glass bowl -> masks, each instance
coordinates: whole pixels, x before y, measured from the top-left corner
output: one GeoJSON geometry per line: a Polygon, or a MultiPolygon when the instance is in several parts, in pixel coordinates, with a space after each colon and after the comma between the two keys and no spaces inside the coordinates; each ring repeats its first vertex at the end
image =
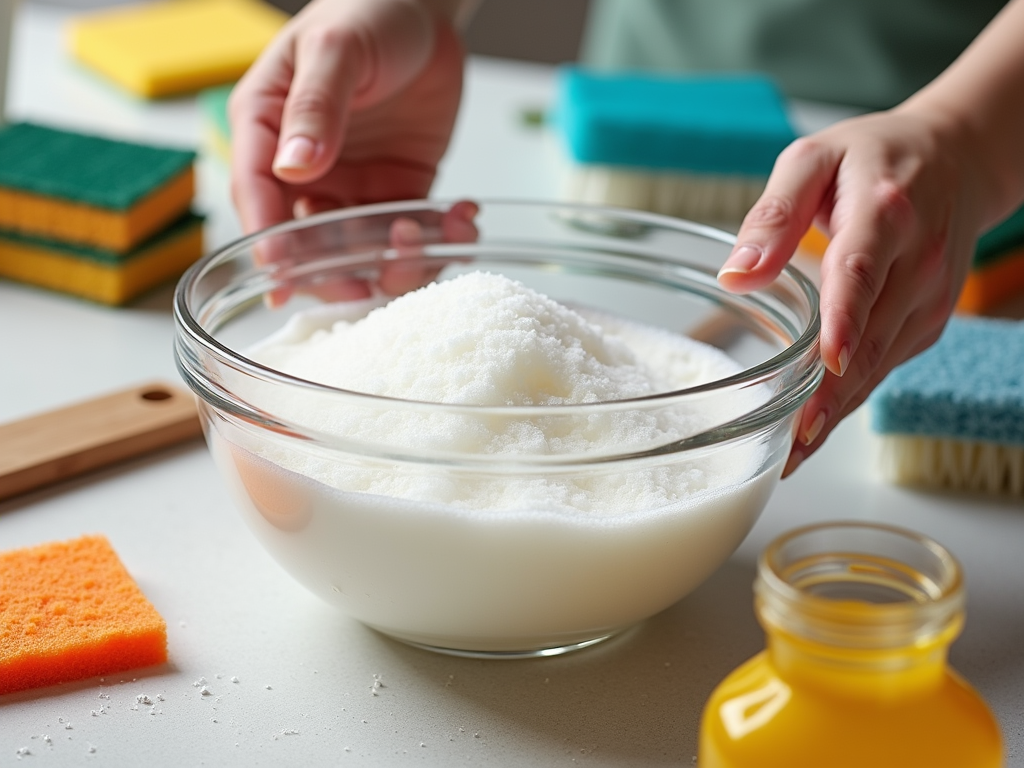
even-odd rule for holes
{"type": "Polygon", "coordinates": [[[729,294],[715,280],[734,238],[707,227],[644,212],[555,203],[481,201],[472,238],[451,235],[451,202],[415,201],[351,208],[289,222],[241,240],[199,261],[182,277],[175,294],[176,358],[181,375],[196,394],[211,453],[255,536],[284,569],[316,594],[367,625],[408,643],[460,655],[512,657],[551,655],[593,644],[667,608],[691,591],[728,558],[749,531],[777,483],[789,451],[797,412],[821,379],[817,291],[805,277],[790,267],[768,288],[746,295],[729,294]],[[328,326],[340,317],[356,318],[385,302],[382,286],[394,294],[475,270],[504,274],[570,307],[588,308],[711,344],[736,360],[735,373],[675,391],[626,400],[568,405],[480,406],[402,400],[337,389],[290,376],[256,361],[253,349],[270,336],[328,326]],[[450,437],[453,423],[460,429],[570,431],[581,428],[620,438],[535,451],[489,451],[450,437]],[[413,222],[414,244],[394,233],[413,222]],[[331,426],[355,419],[364,427],[348,431],[331,426]],[[672,429],[630,429],[628,425],[664,423],[672,429]]]}

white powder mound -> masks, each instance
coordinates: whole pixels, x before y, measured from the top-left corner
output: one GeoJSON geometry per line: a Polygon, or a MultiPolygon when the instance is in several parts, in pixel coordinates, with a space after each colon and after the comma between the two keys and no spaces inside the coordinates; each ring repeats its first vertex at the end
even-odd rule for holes
{"type": "MultiPolygon", "coordinates": [[[[593,311],[571,309],[504,276],[473,272],[411,292],[361,317],[324,324],[324,311],[297,318],[249,353],[262,364],[300,378],[338,388],[406,400],[477,406],[551,406],[618,401],[686,388],[731,375],[740,367],[717,349],[676,334],[593,311]]],[[[725,414],[719,405],[608,409],[588,413],[539,415],[424,412],[369,403],[326,406],[323,400],[290,393],[265,407],[295,423],[374,446],[389,445],[405,450],[468,454],[608,456],[663,445],[708,428],[752,408],[751,393],[735,393],[725,414]]],[[[532,509],[609,512],[663,505],[750,478],[758,452],[684,462],[662,460],[638,470],[527,477],[459,476],[436,468],[416,469],[362,459],[345,463],[269,443],[260,453],[270,461],[339,489],[479,509],[532,509]]]]}
{"type": "Polygon", "coordinates": [[[328,330],[315,330],[306,339],[265,345],[256,354],[262,362],[297,377],[343,389],[403,399],[443,403],[495,406],[576,404],[627,399],[686,387],[736,372],[736,364],[717,350],[680,336],[632,324],[610,316],[583,315],[502,275],[474,272],[406,294],[354,322],[338,321],[328,330]]]}

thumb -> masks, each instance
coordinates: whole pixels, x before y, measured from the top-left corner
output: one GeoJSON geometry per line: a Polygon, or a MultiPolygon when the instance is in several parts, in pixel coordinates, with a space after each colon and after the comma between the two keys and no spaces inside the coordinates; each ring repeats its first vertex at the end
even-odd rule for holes
{"type": "Polygon", "coordinates": [[[359,37],[342,33],[337,37],[329,35],[299,35],[294,40],[294,71],[282,111],[280,132],[272,166],[273,174],[283,181],[294,184],[306,183],[322,177],[335,163],[340,152],[351,102],[370,70],[368,52],[359,37]]]}
{"type": "Polygon", "coordinates": [[[744,218],[733,249],[717,275],[720,284],[729,291],[744,293],[764,287],[775,279],[792,256],[799,242],[822,207],[833,184],[842,154],[833,147],[810,138],[801,138],[792,143],[779,155],[762,195],[744,218]]]}

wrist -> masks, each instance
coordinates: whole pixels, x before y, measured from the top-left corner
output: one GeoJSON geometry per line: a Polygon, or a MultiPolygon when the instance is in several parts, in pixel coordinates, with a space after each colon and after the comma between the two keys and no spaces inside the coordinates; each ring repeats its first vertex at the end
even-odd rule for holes
{"type": "Polygon", "coordinates": [[[921,122],[936,143],[937,150],[946,161],[952,163],[961,188],[965,193],[960,200],[972,207],[982,229],[993,226],[1018,206],[1024,193],[1024,175],[1018,150],[1007,148],[1001,136],[996,135],[988,111],[964,99],[952,98],[938,89],[926,88],[892,110],[921,122]]]}

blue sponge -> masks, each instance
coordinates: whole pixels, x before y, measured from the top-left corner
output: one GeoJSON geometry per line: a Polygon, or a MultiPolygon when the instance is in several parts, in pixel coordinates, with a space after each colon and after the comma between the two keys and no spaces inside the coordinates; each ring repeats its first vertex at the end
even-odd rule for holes
{"type": "Polygon", "coordinates": [[[568,67],[561,70],[555,120],[572,162],[566,186],[567,198],[582,202],[638,208],[725,226],[737,224],[759,197],[778,154],[796,135],[787,118],[785,102],[772,81],[760,75],[702,75],[604,74],[568,67]]]}
{"type": "Polygon", "coordinates": [[[873,431],[894,441],[884,448],[883,469],[896,481],[935,484],[1002,492],[1024,493],[1024,322],[998,319],[953,317],[937,344],[894,370],[869,398],[873,431]]]}
{"type": "Polygon", "coordinates": [[[676,76],[644,74],[608,75],[568,67],[561,69],[557,120],[572,157],[579,162],[761,177],[769,174],[777,156],[796,136],[786,114],[785,102],[771,79],[758,75],[676,76]]]}

